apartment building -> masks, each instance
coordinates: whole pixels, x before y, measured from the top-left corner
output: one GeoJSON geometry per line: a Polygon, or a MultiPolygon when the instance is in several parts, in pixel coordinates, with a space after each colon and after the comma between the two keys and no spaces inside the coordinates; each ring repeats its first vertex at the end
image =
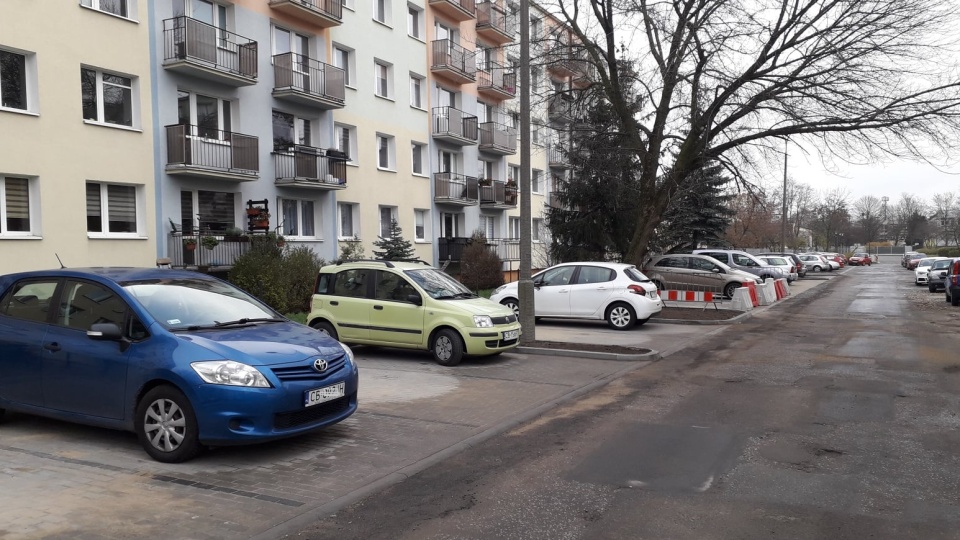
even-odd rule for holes
{"type": "Polygon", "coordinates": [[[0,273],[66,265],[70,267],[113,265],[152,265],[156,259],[154,148],[147,0],[88,0],[63,1],[6,0],[0,23],[0,273]]]}

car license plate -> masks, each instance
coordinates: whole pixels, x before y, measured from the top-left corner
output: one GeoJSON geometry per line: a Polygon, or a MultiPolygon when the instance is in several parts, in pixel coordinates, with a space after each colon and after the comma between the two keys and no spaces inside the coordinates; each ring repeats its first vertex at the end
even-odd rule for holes
{"type": "Polygon", "coordinates": [[[503,334],[503,338],[501,338],[505,341],[514,340],[518,338],[519,332],[518,330],[512,330],[508,331],[504,331],[503,334]]]}
{"type": "Polygon", "coordinates": [[[345,382],[340,382],[340,383],[330,386],[310,390],[305,393],[305,401],[304,406],[307,407],[345,396],[345,382]]]}

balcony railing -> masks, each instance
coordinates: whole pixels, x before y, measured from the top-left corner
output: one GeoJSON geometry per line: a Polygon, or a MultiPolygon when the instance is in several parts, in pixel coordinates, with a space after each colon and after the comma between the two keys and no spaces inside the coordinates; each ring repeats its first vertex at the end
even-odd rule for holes
{"type": "Polygon", "coordinates": [[[502,2],[496,2],[486,1],[477,5],[477,18],[476,29],[477,33],[486,39],[492,41],[498,45],[502,45],[513,41],[513,33],[512,25],[509,24],[507,14],[503,7],[502,2]]]}
{"type": "Polygon", "coordinates": [[[480,142],[479,147],[480,150],[501,155],[511,155],[517,153],[517,131],[515,128],[494,122],[487,122],[479,125],[480,142]]]}
{"type": "Polygon", "coordinates": [[[166,126],[167,160],[166,171],[173,174],[220,177],[241,180],[256,180],[259,170],[258,137],[193,125],[178,124],[166,126]]]}
{"type": "Polygon", "coordinates": [[[327,150],[303,145],[290,145],[285,147],[275,149],[273,153],[276,178],[275,183],[279,185],[293,185],[299,187],[309,187],[333,190],[347,188],[347,172],[346,159],[336,155],[329,155],[327,150]]]}
{"type": "Polygon", "coordinates": [[[573,100],[566,95],[560,94],[556,94],[549,97],[548,102],[548,113],[551,120],[556,122],[567,123],[573,121],[573,100]]]}
{"type": "Polygon", "coordinates": [[[196,233],[172,234],[168,237],[167,256],[171,261],[171,266],[180,268],[201,267],[232,267],[237,259],[249,250],[250,242],[250,237],[244,236],[235,238],[215,233],[207,232],[202,234],[196,233]],[[209,237],[217,240],[217,245],[209,249],[203,246],[202,238],[209,237]]]}
{"type": "Polygon", "coordinates": [[[441,12],[459,22],[476,18],[476,4],[475,0],[430,0],[429,4],[434,9],[441,12]]]}
{"type": "Polygon", "coordinates": [[[519,238],[487,238],[487,247],[497,254],[501,261],[518,261],[520,258],[520,242],[519,238]]]}
{"type": "Polygon", "coordinates": [[[475,52],[467,50],[452,40],[445,39],[432,41],[431,70],[438,74],[444,75],[455,82],[462,83],[475,81],[477,68],[475,60],[475,52]]]}
{"type": "Polygon", "coordinates": [[[476,75],[479,92],[501,99],[508,99],[514,97],[516,90],[516,74],[498,63],[492,62],[479,65],[478,70],[476,75]]]}
{"type": "Polygon", "coordinates": [[[342,21],[342,0],[270,0],[269,4],[272,8],[325,28],[340,25],[342,21]]]}
{"type": "Polygon", "coordinates": [[[196,76],[237,86],[251,85],[256,82],[258,74],[257,60],[258,42],[189,17],[181,16],[164,20],[164,66],[169,69],[183,71],[196,76]]]}
{"type": "Polygon", "coordinates": [[[515,207],[517,204],[517,190],[515,186],[507,187],[505,182],[497,180],[484,179],[479,181],[479,200],[481,206],[497,208],[502,208],[515,207]]]}
{"type": "Polygon", "coordinates": [[[571,48],[568,44],[558,41],[545,44],[547,68],[556,74],[562,76],[569,76],[575,73],[573,64],[571,61],[573,57],[573,52],[571,48]]]}
{"type": "MultiPolygon", "coordinates": [[[[438,242],[439,260],[458,262],[462,260],[464,249],[472,243],[472,238],[466,237],[439,237],[438,242]]],[[[520,259],[520,240],[509,238],[488,238],[486,244],[487,248],[496,254],[503,261],[515,261],[520,259]]]]}
{"type": "Polygon", "coordinates": [[[274,72],[274,96],[309,105],[318,106],[323,109],[343,108],[345,99],[345,73],[343,69],[314,60],[299,54],[286,53],[273,56],[274,72]]]}
{"type": "Polygon", "coordinates": [[[566,146],[562,144],[553,142],[547,145],[548,165],[552,168],[565,169],[570,167],[569,158],[568,160],[566,146]]]}
{"type": "Polygon", "coordinates": [[[471,145],[477,143],[478,133],[478,118],[453,107],[437,107],[432,110],[433,136],[438,139],[462,145],[471,145]]]}
{"type": "Polygon", "coordinates": [[[435,202],[454,204],[465,206],[477,204],[479,199],[479,187],[477,178],[467,176],[457,173],[441,172],[443,173],[434,173],[435,202]]]}

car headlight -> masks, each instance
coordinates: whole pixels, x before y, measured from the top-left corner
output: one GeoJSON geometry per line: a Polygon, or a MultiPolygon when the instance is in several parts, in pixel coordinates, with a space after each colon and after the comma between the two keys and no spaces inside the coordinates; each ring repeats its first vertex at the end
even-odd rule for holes
{"type": "Polygon", "coordinates": [[[354,354],[351,348],[349,347],[345,344],[342,343],[340,344],[344,351],[350,362],[354,362],[354,354]]]}
{"type": "Polygon", "coordinates": [[[497,294],[501,292],[506,289],[506,285],[502,285],[498,287],[493,291],[493,294],[497,294]]]}
{"type": "Polygon", "coordinates": [[[489,328],[494,326],[491,317],[486,315],[474,315],[473,318],[476,327],[481,328],[489,328]]]}
{"type": "Polygon", "coordinates": [[[191,363],[191,367],[207,383],[214,384],[236,386],[269,388],[271,386],[262,373],[255,368],[245,364],[230,360],[221,360],[219,361],[207,361],[191,363]]]}

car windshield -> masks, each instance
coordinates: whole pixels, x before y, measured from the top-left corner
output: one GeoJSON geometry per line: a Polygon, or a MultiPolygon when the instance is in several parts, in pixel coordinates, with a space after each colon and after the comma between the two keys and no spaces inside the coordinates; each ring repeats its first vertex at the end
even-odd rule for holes
{"type": "Polygon", "coordinates": [[[768,257],[763,260],[772,265],[779,266],[784,266],[789,265],[785,259],[776,257],[768,257]]]}
{"type": "Polygon", "coordinates": [[[477,297],[473,293],[462,284],[447,274],[437,269],[427,269],[409,270],[404,272],[432,298],[439,299],[472,298],[477,297]]]}
{"type": "Polygon", "coordinates": [[[930,259],[923,259],[918,263],[918,267],[924,267],[931,266],[934,262],[934,260],[930,259]]]}
{"type": "Polygon", "coordinates": [[[181,330],[203,328],[212,328],[249,323],[280,321],[285,320],[266,305],[228,283],[207,279],[184,278],[124,282],[122,286],[133,297],[156,319],[170,330],[181,330]]]}
{"type": "Polygon", "coordinates": [[[938,260],[940,261],[936,261],[933,265],[932,268],[937,269],[949,268],[951,261],[949,260],[938,260]]]}

